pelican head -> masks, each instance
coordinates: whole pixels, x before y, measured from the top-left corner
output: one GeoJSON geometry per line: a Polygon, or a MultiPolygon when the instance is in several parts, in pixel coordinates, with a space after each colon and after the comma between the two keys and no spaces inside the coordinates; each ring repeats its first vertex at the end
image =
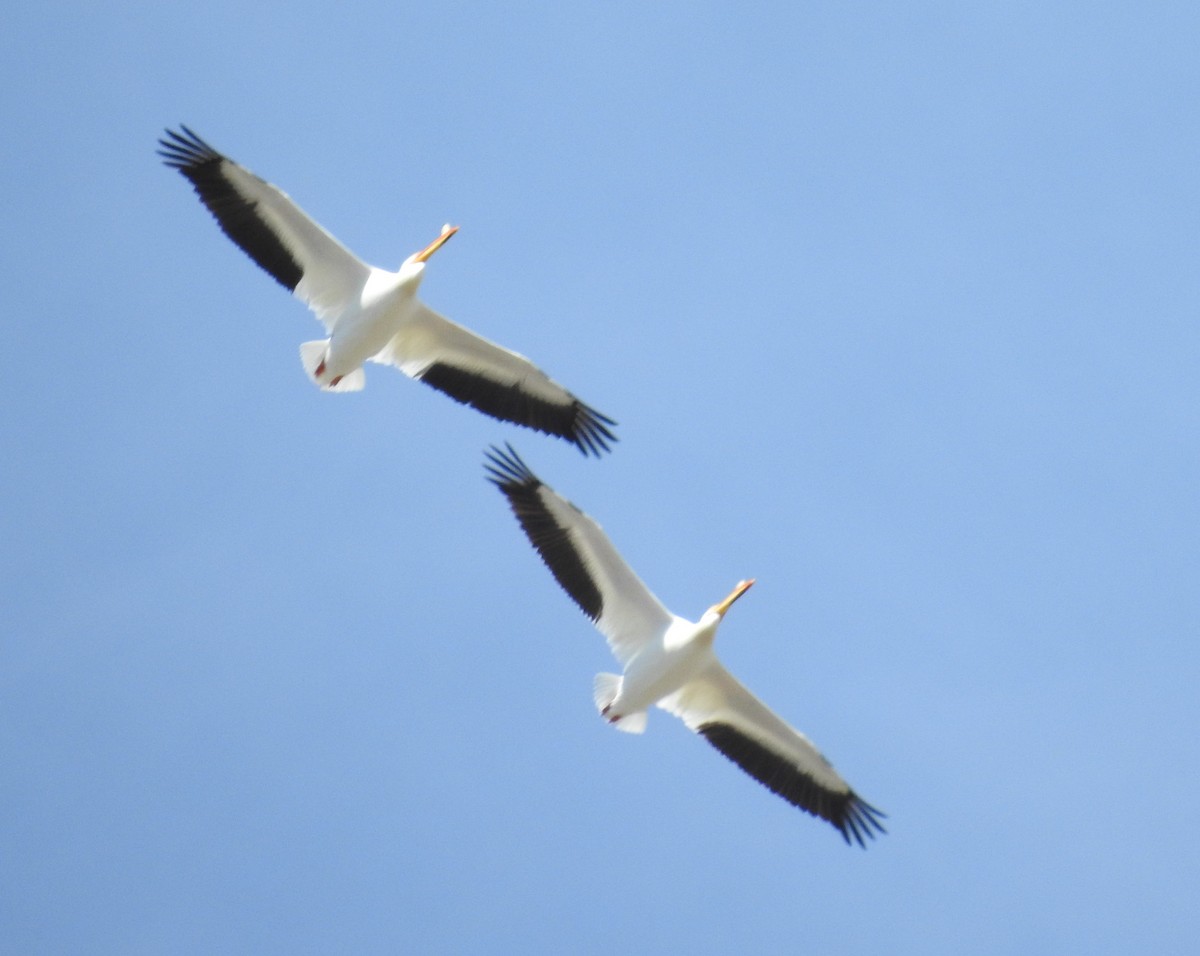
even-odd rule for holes
{"type": "Polygon", "coordinates": [[[725,599],[710,608],[710,612],[716,615],[718,619],[722,619],[734,602],[739,598],[755,583],[755,579],[748,579],[740,582],[725,599]]]}
{"type": "Polygon", "coordinates": [[[411,262],[423,264],[436,252],[457,232],[459,227],[446,224],[442,228],[441,232],[438,237],[423,249],[412,256],[410,260],[411,262]]]}

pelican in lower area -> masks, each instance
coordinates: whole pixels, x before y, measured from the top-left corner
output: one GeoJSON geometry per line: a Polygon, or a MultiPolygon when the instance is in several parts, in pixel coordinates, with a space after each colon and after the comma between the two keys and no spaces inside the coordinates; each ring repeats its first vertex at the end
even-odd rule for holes
{"type": "Polygon", "coordinates": [[[773,713],[723,667],[712,649],[718,627],[730,608],[755,582],[743,579],[726,598],[709,608],[695,624],[669,612],[626,564],[597,523],[539,480],[509,445],[506,451],[492,446],[485,467],[489,479],[505,495],[524,532],[556,579],[605,637],[624,670],[623,676],[599,673],[594,683],[594,701],[601,715],[620,730],[639,734],[645,729],[649,707],[656,705],[676,716],[754,778],[798,808],[832,823],[846,840],[865,847],[865,840],[885,831],[880,821],[886,815],[861,799],[808,739],[773,713]]]}
{"type": "Polygon", "coordinates": [[[285,193],[215,150],[184,125],[159,140],[163,162],[186,177],[227,236],[278,282],[307,304],[326,328],[329,338],[302,344],[299,350],[305,371],[321,389],[343,392],[360,390],[364,384],[363,364],[368,360],[398,367],[401,371],[486,414],[568,440],[586,454],[600,455],[614,439],[613,420],[589,407],[521,355],[501,347],[452,322],[425,306],[416,296],[428,260],[458,229],[447,225],[430,244],[404,261],[396,273],[367,265],[303,212],[285,193]]]}

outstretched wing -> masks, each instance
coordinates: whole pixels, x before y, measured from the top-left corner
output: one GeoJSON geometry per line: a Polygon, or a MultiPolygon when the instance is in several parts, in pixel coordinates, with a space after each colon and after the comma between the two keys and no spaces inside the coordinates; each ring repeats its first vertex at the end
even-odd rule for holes
{"type": "Polygon", "coordinates": [[[312,308],[330,332],[347,305],[356,301],[371,269],[300,209],[284,192],[218,152],[187,127],[181,125],[180,131],[167,130],[158,151],[167,166],[174,168],[187,178],[224,233],[272,277],[312,308]]]}
{"type": "Polygon", "coordinates": [[[808,739],[777,716],[735,678],[716,660],[698,677],[658,705],[682,719],[689,728],[700,735],[752,777],[795,806],[834,825],[848,843],[852,840],[865,847],[865,840],[885,831],[880,821],[886,815],[861,799],[808,739]]]}
{"type": "Polygon", "coordinates": [[[565,439],[575,444],[581,452],[598,456],[616,439],[610,428],[615,422],[584,403],[544,373],[527,358],[486,339],[418,303],[413,317],[375,360],[396,365],[402,372],[488,415],[565,439]]]}
{"type": "Polygon", "coordinates": [[[673,616],[655,597],[620,556],[598,524],[538,479],[509,445],[506,450],[490,448],[485,467],[489,478],[505,495],[524,532],[556,579],[607,639],[614,655],[624,666],[649,640],[656,639],[672,624],[673,616]]]}

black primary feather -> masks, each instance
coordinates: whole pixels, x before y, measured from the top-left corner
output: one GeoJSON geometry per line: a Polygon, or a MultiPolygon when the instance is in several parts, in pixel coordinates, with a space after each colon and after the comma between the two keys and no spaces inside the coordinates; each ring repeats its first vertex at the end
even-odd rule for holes
{"type": "Polygon", "coordinates": [[[159,140],[161,148],[158,152],[167,166],[176,169],[191,182],[200,199],[213,215],[223,232],[264,270],[290,291],[294,291],[303,276],[303,270],[277,235],[258,215],[256,202],[241,195],[224,173],[225,164],[233,162],[212,147],[186,126],[181,124],[181,132],[166,130],[166,137],[159,140]]]}
{"type": "Polygon", "coordinates": [[[763,744],[729,724],[720,722],[709,722],[695,729],[714,747],[748,774],[796,807],[829,822],[839,830],[848,844],[852,839],[865,848],[864,838],[874,838],[877,834],[886,832],[880,821],[886,814],[862,800],[851,790],[840,792],[831,791],[821,786],[810,776],[763,744]]]}
{"type": "Polygon", "coordinates": [[[617,440],[608,427],[616,422],[574,398],[565,404],[539,399],[522,390],[520,384],[501,384],[482,374],[441,362],[434,362],[418,376],[419,380],[458,401],[498,419],[515,423],[573,442],[584,455],[598,456],[608,449],[608,443],[617,440]]]}
{"type": "Polygon", "coordinates": [[[485,469],[489,479],[505,495],[525,534],[557,581],[593,622],[598,621],[603,611],[603,599],[600,591],[590,575],[567,529],[560,525],[547,507],[541,493],[544,486],[509,444],[505,451],[493,445],[486,454],[485,469]]]}

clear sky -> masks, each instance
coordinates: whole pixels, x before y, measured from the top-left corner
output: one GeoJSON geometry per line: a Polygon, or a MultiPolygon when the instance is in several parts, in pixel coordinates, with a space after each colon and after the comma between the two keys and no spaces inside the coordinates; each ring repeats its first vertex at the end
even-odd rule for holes
{"type": "Polygon", "coordinates": [[[1200,935],[1200,833],[1196,824],[1200,658],[1200,230],[1200,14],[1188,3],[561,4],[215,3],[16,4],[0,37],[5,328],[0,479],[0,952],[7,953],[1186,953],[1200,935]],[[186,185],[153,152],[162,127],[182,122],[285,191],[364,259],[393,268],[451,221],[463,229],[431,263],[421,294],[433,308],[525,354],[621,425],[614,453],[595,462],[562,443],[488,419],[380,366],[359,395],[321,395],[303,375],[296,346],[321,334],[311,316],[223,237],[186,185]],[[734,673],[816,742],[864,797],[888,813],[889,833],[864,852],[768,792],[661,711],[642,738],[612,732],[592,709],[591,677],[614,666],[603,642],[538,561],[481,468],[485,446],[502,441],[599,522],[667,606],[693,617],[749,575],[759,583],[729,614],[717,646],[734,673]]]}

